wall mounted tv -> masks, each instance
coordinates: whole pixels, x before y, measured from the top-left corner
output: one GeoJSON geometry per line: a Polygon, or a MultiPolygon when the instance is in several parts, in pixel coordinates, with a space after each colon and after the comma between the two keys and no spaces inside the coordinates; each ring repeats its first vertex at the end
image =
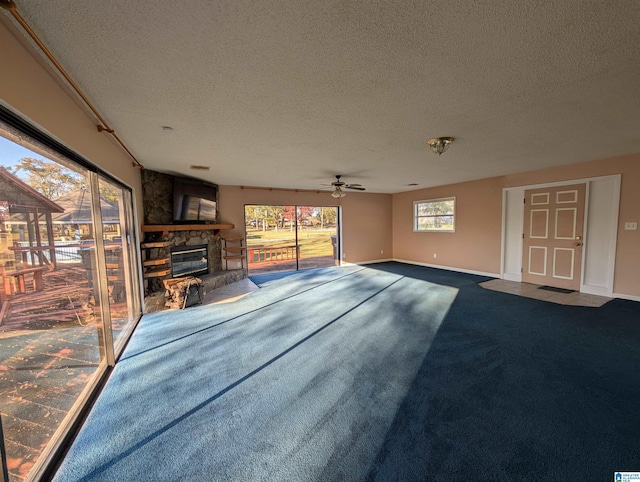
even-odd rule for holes
{"type": "Polygon", "coordinates": [[[174,197],[173,212],[173,221],[176,223],[217,223],[218,185],[195,179],[178,177],[173,177],[173,193],[174,197]]]}

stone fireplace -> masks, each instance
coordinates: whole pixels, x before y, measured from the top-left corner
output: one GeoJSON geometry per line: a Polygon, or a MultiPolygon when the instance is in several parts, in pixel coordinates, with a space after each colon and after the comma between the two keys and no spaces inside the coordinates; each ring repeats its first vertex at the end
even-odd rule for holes
{"type": "MultiPolygon", "coordinates": [[[[172,228],[178,230],[165,232],[147,232],[145,242],[162,242],[165,246],[149,249],[146,257],[152,259],[166,259],[170,268],[164,278],[191,275],[195,273],[176,273],[173,269],[173,258],[172,254],[176,252],[197,250],[204,250],[205,256],[201,256],[196,259],[206,258],[206,265],[202,265],[202,269],[198,271],[197,276],[207,273],[211,275],[222,272],[221,251],[221,241],[217,230],[206,230],[208,229],[184,231],[177,225],[172,228]]],[[[154,292],[163,290],[162,277],[147,279],[147,292],[154,292]]]]}
{"type": "Polygon", "coordinates": [[[145,270],[146,294],[164,292],[163,280],[172,277],[193,275],[213,278],[209,282],[205,281],[205,287],[217,287],[244,278],[247,274],[242,270],[222,271],[221,229],[232,229],[233,225],[204,224],[200,225],[194,224],[182,225],[173,223],[173,185],[172,176],[145,169],[141,171],[143,191],[144,222],[143,231],[145,235],[143,246],[153,245],[153,247],[144,247],[143,266],[145,270]],[[174,267],[174,253],[186,253],[186,268],[183,260],[178,258],[178,272],[174,267]],[[212,280],[218,278],[225,273],[225,282],[212,280]],[[197,271],[188,272],[196,264],[200,266],[197,271]],[[156,277],[149,273],[156,269],[159,273],[156,277]]]}

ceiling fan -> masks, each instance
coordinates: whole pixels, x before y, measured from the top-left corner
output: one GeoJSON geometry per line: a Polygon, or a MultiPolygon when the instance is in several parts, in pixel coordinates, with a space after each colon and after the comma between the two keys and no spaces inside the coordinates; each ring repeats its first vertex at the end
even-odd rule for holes
{"type": "Polygon", "coordinates": [[[343,190],[343,188],[348,189],[361,191],[365,191],[365,188],[360,184],[348,184],[342,181],[341,180],[341,175],[336,175],[336,181],[332,182],[331,185],[334,189],[334,190],[331,194],[332,197],[337,198],[341,198],[347,195],[343,190]]]}

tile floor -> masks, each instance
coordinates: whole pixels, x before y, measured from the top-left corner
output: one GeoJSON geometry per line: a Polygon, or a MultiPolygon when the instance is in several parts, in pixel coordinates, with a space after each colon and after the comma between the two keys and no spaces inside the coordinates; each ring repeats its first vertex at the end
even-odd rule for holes
{"type": "Polygon", "coordinates": [[[248,277],[244,279],[210,291],[203,296],[203,304],[212,304],[227,303],[235,301],[245,296],[250,293],[259,289],[259,287],[252,282],[248,277]]]}
{"type": "Polygon", "coordinates": [[[541,289],[538,285],[517,282],[500,279],[494,279],[479,284],[483,288],[521,296],[550,302],[560,304],[577,306],[596,307],[602,306],[612,298],[576,292],[565,294],[541,289]]]}

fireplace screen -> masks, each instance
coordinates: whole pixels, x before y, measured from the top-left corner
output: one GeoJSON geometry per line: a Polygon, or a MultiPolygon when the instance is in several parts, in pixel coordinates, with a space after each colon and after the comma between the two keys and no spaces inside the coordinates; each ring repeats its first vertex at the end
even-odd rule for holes
{"type": "Polygon", "coordinates": [[[207,245],[200,245],[198,246],[185,246],[172,249],[171,254],[172,278],[190,275],[208,274],[208,258],[207,245]]]}

